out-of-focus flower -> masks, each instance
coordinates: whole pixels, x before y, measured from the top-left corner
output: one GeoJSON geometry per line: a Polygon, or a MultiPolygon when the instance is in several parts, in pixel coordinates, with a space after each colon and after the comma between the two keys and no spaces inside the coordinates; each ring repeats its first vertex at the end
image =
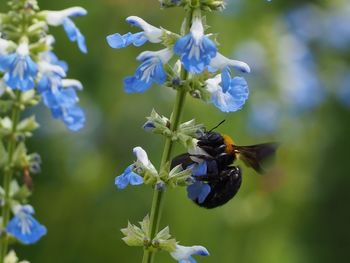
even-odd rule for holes
{"type": "Polygon", "coordinates": [[[345,75],[340,77],[340,80],[335,91],[336,96],[341,103],[345,106],[349,108],[350,108],[350,76],[348,71],[345,75]]]}
{"type": "Polygon", "coordinates": [[[36,64],[30,56],[28,43],[22,42],[17,48],[16,52],[0,56],[0,71],[5,73],[4,78],[7,85],[13,89],[17,89],[23,91],[27,91],[34,88],[34,81],[38,71],[38,68],[36,64]]]}
{"type": "Polygon", "coordinates": [[[164,72],[163,64],[165,64],[170,60],[173,55],[172,51],[168,48],[156,52],[146,51],[140,54],[136,59],[142,62],[142,63],[137,69],[134,76],[125,78],[124,81],[124,86],[125,92],[130,93],[140,93],[144,92],[150,88],[154,83],[161,85],[166,81],[167,76],[165,70],[164,72]]]}
{"type": "Polygon", "coordinates": [[[128,46],[132,44],[135,46],[141,46],[148,41],[152,43],[160,43],[162,40],[163,30],[149,24],[141,18],[136,16],[130,16],[125,20],[130,24],[139,28],[143,30],[143,32],[133,33],[129,32],[123,35],[117,33],[107,36],[107,41],[110,47],[120,49],[118,48],[123,48],[128,46]]]}
{"type": "Polygon", "coordinates": [[[196,260],[191,256],[196,255],[205,256],[209,256],[209,252],[208,251],[205,247],[201,246],[193,246],[189,247],[185,246],[177,245],[175,251],[171,253],[171,256],[180,263],[196,263],[196,260]]]}
{"type": "Polygon", "coordinates": [[[177,41],[174,46],[174,52],[179,55],[184,66],[187,71],[198,74],[204,71],[210,63],[213,58],[217,55],[217,49],[215,44],[209,37],[204,34],[204,28],[202,22],[201,16],[195,16],[193,20],[191,28],[189,33],[178,40],[177,41]]]}
{"type": "Polygon", "coordinates": [[[231,79],[229,73],[228,76],[224,74],[225,78],[222,78],[223,75],[218,75],[213,78],[206,80],[206,86],[208,91],[211,95],[211,103],[212,103],[223,112],[234,112],[240,110],[243,106],[248,98],[249,92],[247,83],[244,78],[240,77],[235,77],[231,79]]]}
{"type": "Polygon", "coordinates": [[[19,261],[19,260],[15,252],[16,251],[11,250],[6,256],[4,259],[4,263],[28,263],[30,262],[25,260],[23,261],[19,261]]]}
{"type": "Polygon", "coordinates": [[[78,80],[63,79],[66,74],[66,64],[63,62],[58,60],[56,56],[52,53],[45,53],[41,55],[41,60],[39,63],[39,70],[41,74],[41,78],[38,84],[38,91],[42,96],[44,104],[50,109],[53,117],[57,119],[61,119],[70,130],[77,131],[83,127],[85,123],[85,115],[83,110],[77,106],[79,99],[76,93],[76,89],[82,90],[82,85],[78,80]]]}
{"type": "Polygon", "coordinates": [[[296,37],[292,35],[284,35],[279,43],[279,57],[280,63],[279,80],[282,91],[282,97],[292,112],[300,112],[313,109],[323,101],[325,93],[323,89],[322,84],[318,76],[317,68],[313,59],[313,57],[310,51],[306,45],[296,37]],[[289,51],[293,49],[293,53],[289,51]]]}
{"type": "Polygon", "coordinates": [[[83,53],[87,53],[87,46],[86,48],[85,38],[70,18],[71,17],[77,17],[84,16],[88,13],[87,12],[84,8],[80,7],[73,7],[59,11],[45,11],[46,19],[47,23],[52,26],[58,26],[63,25],[64,29],[65,30],[68,37],[72,42],[77,42],[79,48],[83,53]]]}
{"type": "Polygon", "coordinates": [[[14,213],[15,215],[8,224],[6,228],[7,232],[15,237],[20,241],[25,244],[33,244],[40,240],[42,236],[46,235],[47,231],[46,227],[40,224],[32,215],[34,214],[34,210],[32,206],[28,205],[20,206],[22,205],[16,205],[14,208],[14,213]]]}
{"type": "Polygon", "coordinates": [[[252,103],[249,115],[249,120],[248,124],[250,132],[257,135],[262,135],[271,134],[275,132],[278,128],[280,123],[281,110],[279,108],[278,104],[274,101],[266,99],[252,103]]]}
{"type": "MultiPolygon", "coordinates": [[[[8,49],[12,47],[15,47],[15,43],[11,42],[13,41],[6,40],[0,37],[0,56],[3,55],[8,54],[8,49]]],[[[1,68],[1,64],[0,66],[1,68]]]]}

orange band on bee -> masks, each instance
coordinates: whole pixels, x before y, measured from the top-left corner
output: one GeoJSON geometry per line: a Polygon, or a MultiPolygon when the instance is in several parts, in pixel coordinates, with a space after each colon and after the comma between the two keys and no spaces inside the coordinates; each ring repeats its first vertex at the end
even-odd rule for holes
{"type": "Polygon", "coordinates": [[[233,139],[229,136],[227,135],[223,135],[224,141],[225,146],[226,144],[226,148],[225,152],[229,154],[234,154],[234,143],[233,139]]]}

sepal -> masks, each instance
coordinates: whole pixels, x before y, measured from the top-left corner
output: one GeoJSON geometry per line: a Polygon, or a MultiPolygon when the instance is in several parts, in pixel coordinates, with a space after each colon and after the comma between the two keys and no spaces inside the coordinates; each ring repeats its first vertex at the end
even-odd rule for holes
{"type": "Polygon", "coordinates": [[[177,239],[171,238],[169,227],[167,226],[158,233],[152,241],[152,246],[156,249],[162,250],[166,251],[170,253],[175,251],[177,243],[176,240],[177,239]]]}
{"type": "Polygon", "coordinates": [[[16,254],[12,249],[5,257],[4,259],[4,263],[30,263],[29,261],[25,260],[21,260],[20,262],[16,254]]]}
{"type": "Polygon", "coordinates": [[[190,121],[180,124],[179,128],[176,134],[173,138],[181,142],[185,148],[188,148],[191,144],[192,146],[192,140],[193,138],[197,138],[202,134],[204,133],[204,125],[200,124],[196,124],[196,123],[195,119],[190,120],[190,121]]]}
{"type": "Polygon", "coordinates": [[[36,121],[36,119],[34,115],[23,120],[17,125],[17,130],[16,128],[17,133],[26,136],[24,137],[29,137],[31,136],[33,131],[37,129],[39,126],[39,125],[36,121]]]}
{"type": "Polygon", "coordinates": [[[191,177],[192,171],[191,169],[183,169],[181,164],[177,166],[176,166],[170,171],[168,176],[165,181],[169,186],[174,188],[178,186],[185,186],[189,185],[191,177]]]}
{"type": "Polygon", "coordinates": [[[146,247],[150,245],[150,242],[148,238],[149,234],[149,230],[150,220],[148,214],[143,220],[142,222],[139,222],[140,226],[141,227],[139,227],[128,222],[128,226],[125,228],[121,229],[121,231],[125,237],[121,239],[129,246],[146,246],[146,247]]]}
{"type": "Polygon", "coordinates": [[[147,121],[143,126],[143,127],[146,131],[150,131],[156,134],[160,134],[169,137],[167,136],[171,136],[172,133],[170,129],[170,121],[167,117],[159,115],[154,109],[153,109],[150,116],[146,118],[148,120],[147,121]]]}

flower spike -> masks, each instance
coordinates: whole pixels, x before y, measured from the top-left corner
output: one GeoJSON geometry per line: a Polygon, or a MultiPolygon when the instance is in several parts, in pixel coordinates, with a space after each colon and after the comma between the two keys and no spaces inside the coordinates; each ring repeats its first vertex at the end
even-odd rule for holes
{"type": "Polygon", "coordinates": [[[107,36],[107,41],[110,46],[117,49],[123,48],[128,46],[132,44],[135,46],[141,46],[148,41],[152,43],[160,43],[162,40],[163,30],[149,24],[141,18],[136,16],[130,16],[125,20],[130,24],[137,27],[141,28],[144,32],[139,32],[134,34],[129,32],[129,33],[122,35],[117,33],[107,36]]]}
{"type": "Polygon", "coordinates": [[[192,73],[200,74],[205,70],[217,53],[217,49],[215,44],[208,36],[204,35],[204,28],[202,22],[202,18],[198,15],[194,17],[190,32],[190,33],[181,38],[175,43],[174,48],[174,52],[181,57],[181,60],[186,70],[192,73]]]}

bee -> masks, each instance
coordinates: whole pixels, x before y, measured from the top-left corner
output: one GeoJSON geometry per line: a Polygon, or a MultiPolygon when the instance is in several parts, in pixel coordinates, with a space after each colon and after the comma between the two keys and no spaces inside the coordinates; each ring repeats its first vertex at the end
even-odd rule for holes
{"type": "Polygon", "coordinates": [[[264,161],[274,156],[278,147],[278,143],[266,143],[248,146],[236,146],[231,137],[212,131],[204,132],[199,136],[194,150],[176,157],[172,161],[172,168],[180,164],[184,170],[191,167],[197,166],[197,172],[193,171],[192,176],[194,180],[194,184],[188,186],[188,196],[198,205],[205,208],[215,208],[226,203],[236,195],[242,183],[242,172],[240,167],[233,165],[236,160],[242,160],[245,165],[254,169],[257,173],[262,174],[265,172],[263,165],[264,161]]]}

